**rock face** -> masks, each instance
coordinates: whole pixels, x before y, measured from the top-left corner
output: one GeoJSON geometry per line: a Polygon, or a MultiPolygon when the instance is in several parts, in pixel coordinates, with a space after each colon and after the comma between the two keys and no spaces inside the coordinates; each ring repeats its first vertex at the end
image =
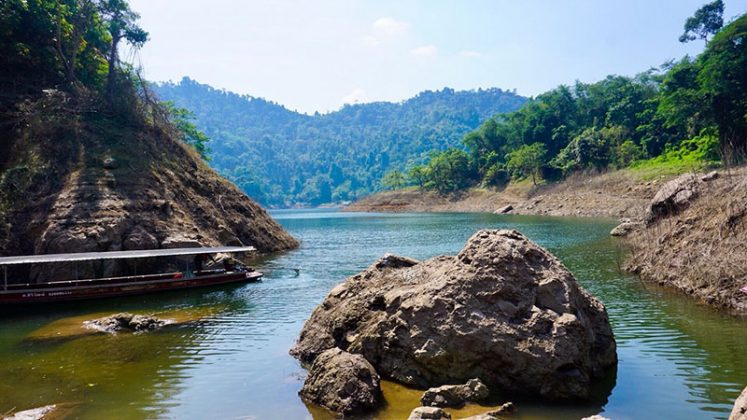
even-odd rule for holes
{"type": "MultiPolygon", "coordinates": [[[[0,255],[12,255],[110,251],[174,246],[183,237],[192,245],[209,246],[224,245],[224,240],[254,246],[261,254],[292,248],[299,245],[267,212],[232,184],[218,175],[188,146],[171,133],[147,124],[122,124],[119,120],[89,121],[86,114],[77,117],[61,111],[56,98],[46,98],[31,106],[30,117],[4,138],[0,160],[0,255]]],[[[9,277],[22,281],[70,280],[70,272],[45,273],[14,268],[9,277]]],[[[121,275],[125,264],[101,268],[91,264],[80,264],[80,275],[121,275]]]]}
{"type": "Polygon", "coordinates": [[[734,406],[729,416],[729,420],[747,420],[747,388],[745,388],[735,402],[734,406]]]}
{"type": "Polygon", "coordinates": [[[698,194],[698,189],[702,181],[700,177],[692,174],[685,174],[664,184],[654,197],[647,208],[644,218],[646,225],[650,225],[661,219],[680,212],[687,207],[698,194]]]}
{"type": "Polygon", "coordinates": [[[120,313],[109,316],[84,322],[87,327],[110,333],[116,333],[122,331],[139,332],[155,330],[169,323],[169,321],[146,315],[136,315],[129,313],[120,313]]]}
{"type": "Polygon", "coordinates": [[[484,399],[489,396],[489,389],[478,379],[471,379],[466,384],[460,385],[445,385],[428,389],[421,398],[421,404],[424,406],[449,407],[460,407],[469,402],[476,402],[484,399]]]}
{"type": "Polygon", "coordinates": [[[413,410],[410,414],[407,420],[450,420],[451,418],[450,414],[449,414],[440,408],[436,407],[418,407],[413,410]]]}
{"type": "Polygon", "coordinates": [[[291,354],[305,363],[311,363],[327,349],[336,347],[363,355],[381,375],[408,385],[424,388],[463,382],[478,377],[493,390],[537,396],[552,400],[584,399],[590,397],[590,384],[617,363],[615,342],[604,306],[580,287],[569,271],[553,256],[514,230],[483,230],[473,235],[458,256],[439,256],[423,262],[389,255],[334,288],[307,321],[291,354]]]}
{"type": "Polygon", "coordinates": [[[335,347],[320,354],[311,366],[306,380],[299,394],[306,401],[323,406],[335,412],[345,415],[360,413],[373,410],[383,401],[380,386],[380,380],[379,376],[369,362],[362,355],[351,354],[335,347]]]}

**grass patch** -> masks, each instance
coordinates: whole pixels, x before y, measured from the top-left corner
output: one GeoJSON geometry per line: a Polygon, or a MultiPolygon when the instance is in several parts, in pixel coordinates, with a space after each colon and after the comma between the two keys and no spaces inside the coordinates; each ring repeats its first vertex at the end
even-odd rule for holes
{"type": "Polygon", "coordinates": [[[697,137],[682,142],[678,148],[669,148],[658,157],[633,163],[629,168],[631,174],[639,180],[647,181],[662,177],[670,177],[689,172],[701,172],[721,166],[721,162],[719,158],[719,145],[718,138],[714,135],[705,133],[697,137]]]}

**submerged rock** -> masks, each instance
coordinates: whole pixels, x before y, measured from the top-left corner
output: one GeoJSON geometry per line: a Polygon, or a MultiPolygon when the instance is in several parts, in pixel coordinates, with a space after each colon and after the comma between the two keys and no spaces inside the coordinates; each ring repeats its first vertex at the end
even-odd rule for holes
{"type": "Polygon", "coordinates": [[[503,418],[515,414],[517,410],[515,405],[511,402],[507,402],[496,409],[477,415],[464,418],[461,420],[495,420],[503,418]]]}
{"type": "Polygon", "coordinates": [[[139,332],[155,330],[171,322],[147,315],[137,315],[129,313],[121,313],[101,318],[87,321],[83,324],[91,328],[109,333],[116,333],[122,331],[139,332]]]}
{"type": "Polygon", "coordinates": [[[473,235],[458,256],[439,256],[423,262],[389,255],[334,288],[307,321],[291,354],[305,363],[311,363],[327,349],[338,347],[346,351],[363,355],[381,375],[408,385],[425,388],[452,383],[463,383],[472,378],[480,378],[493,390],[537,396],[552,400],[589,399],[592,382],[617,363],[615,342],[604,306],[580,287],[569,271],[553,256],[514,230],[482,230],[473,235]]]}
{"type": "Polygon", "coordinates": [[[14,412],[9,414],[4,414],[2,418],[4,420],[46,420],[71,418],[73,413],[81,403],[60,403],[58,404],[51,404],[46,406],[14,412]]]}
{"type": "Polygon", "coordinates": [[[299,394],[305,400],[325,407],[335,412],[345,415],[360,413],[371,411],[380,405],[383,401],[379,376],[371,365],[363,356],[346,352],[336,348],[332,348],[321,353],[310,367],[309,373],[299,394]]]}
{"type": "Polygon", "coordinates": [[[489,396],[489,389],[478,379],[470,379],[466,384],[460,385],[445,385],[428,389],[420,399],[422,406],[451,407],[460,407],[469,402],[476,402],[484,399],[489,396]]]}
{"type": "Polygon", "coordinates": [[[729,416],[729,420],[747,420],[747,388],[745,388],[740,395],[736,400],[733,408],[729,416]]]}
{"type": "Polygon", "coordinates": [[[440,408],[436,407],[418,407],[413,410],[409,415],[408,420],[450,420],[451,418],[450,414],[449,414],[440,408]]]}

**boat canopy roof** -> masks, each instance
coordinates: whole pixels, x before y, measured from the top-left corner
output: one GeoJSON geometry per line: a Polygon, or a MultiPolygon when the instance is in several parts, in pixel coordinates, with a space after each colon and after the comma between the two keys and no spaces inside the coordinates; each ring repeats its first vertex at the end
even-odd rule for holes
{"type": "Polygon", "coordinates": [[[41,263],[68,262],[113,259],[151,258],[158,257],[224,253],[228,253],[251,252],[257,250],[251,246],[222,246],[220,247],[202,247],[161,249],[139,250],[119,251],[76,253],[31,255],[27,256],[16,256],[0,257],[0,266],[6,265],[41,263]]]}

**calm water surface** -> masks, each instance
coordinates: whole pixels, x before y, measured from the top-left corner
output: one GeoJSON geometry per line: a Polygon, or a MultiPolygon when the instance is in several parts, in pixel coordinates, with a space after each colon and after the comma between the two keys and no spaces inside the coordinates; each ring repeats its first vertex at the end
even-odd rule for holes
{"type": "MultiPolygon", "coordinates": [[[[258,264],[268,272],[263,283],[63,306],[50,313],[5,314],[0,322],[0,413],[55,403],[72,403],[74,418],[222,418],[295,419],[327,417],[323,411],[305,406],[297,396],[304,372],[288,353],[306,318],[331,288],[347,276],[360,271],[388,251],[421,259],[458,251],[470,235],[480,228],[516,228],[556,254],[573,272],[581,283],[606,304],[618,343],[619,364],[615,386],[603,406],[546,406],[520,401],[521,418],[575,418],[598,413],[614,419],[667,418],[726,418],[735,398],[747,381],[747,331],[743,320],[716,313],[679,296],[644,284],[618,271],[623,255],[619,243],[607,236],[615,221],[605,220],[474,214],[353,214],[317,211],[278,211],[273,214],[303,244],[298,250],[268,258],[258,264]],[[185,319],[207,316],[205,320],[146,334],[94,335],[70,336],[63,325],[78,325],[79,316],[120,311],[150,313],[166,310],[185,319]],[[301,269],[298,276],[291,268],[301,269]]],[[[385,390],[390,406],[379,418],[400,418],[416,406],[418,393],[388,384],[385,390]]]]}

